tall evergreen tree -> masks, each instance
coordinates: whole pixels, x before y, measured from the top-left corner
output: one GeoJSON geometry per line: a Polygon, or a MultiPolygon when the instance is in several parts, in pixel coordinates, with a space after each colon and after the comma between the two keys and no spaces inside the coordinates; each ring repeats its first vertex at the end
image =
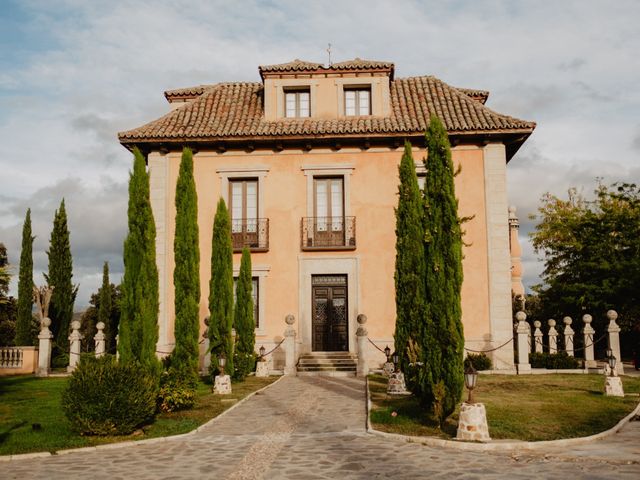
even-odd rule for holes
{"type": "Polygon", "coordinates": [[[225,368],[226,372],[234,372],[233,363],[233,340],[232,336],[233,316],[233,269],[231,223],[229,213],[222,197],[218,202],[214,220],[212,240],[211,275],[209,301],[210,318],[209,331],[209,336],[212,353],[212,365],[217,368],[217,358],[223,353],[227,360],[225,368]]]}
{"type": "Polygon", "coordinates": [[[11,269],[8,263],[8,257],[6,249],[3,243],[0,243],[0,346],[11,346],[15,345],[16,329],[16,317],[17,307],[15,298],[8,295],[11,276],[11,269]]]}
{"type": "Polygon", "coordinates": [[[172,357],[172,365],[181,372],[196,378],[198,371],[199,309],[200,293],[199,270],[199,233],[197,219],[197,196],[193,171],[193,161],[191,149],[184,148],[177,183],[175,200],[176,208],[176,227],[174,241],[174,253],[175,261],[174,278],[175,300],[175,347],[172,357]]]}
{"type": "MultiPolygon", "coordinates": [[[[411,145],[407,140],[399,168],[398,206],[396,210],[396,252],[395,277],[396,321],[394,339],[402,371],[408,372],[409,354],[409,346],[418,342],[422,331],[422,324],[427,320],[425,316],[425,269],[424,246],[424,225],[423,220],[424,212],[423,199],[418,183],[411,145]]],[[[411,385],[414,392],[421,385],[411,385]]],[[[423,358],[410,360],[422,362],[423,358]]]]}
{"type": "Polygon", "coordinates": [[[149,176],[146,170],[144,157],[137,147],[134,151],[134,164],[129,183],[128,226],[128,234],[124,243],[124,273],[122,285],[121,317],[120,321],[118,350],[121,360],[127,362],[138,361],[152,372],[158,372],[160,365],[155,354],[158,338],[159,285],[155,253],[155,242],[156,230],[150,202],[149,176]]]}
{"type": "Polygon", "coordinates": [[[104,331],[106,339],[106,343],[105,347],[107,352],[111,351],[110,339],[112,338],[113,326],[111,321],[112,315],[112,293],[109,275],[109,266],[106,260],[103,265],[103,278],[102,285],[99,292],[99,304],[97,316],[97,322],[103,322],[105,326],[104,331]]]}
{"type": "Polygon", "coordinates": [[[463,357],[464,341],[461,317],[461,288],[463,276],[462,265],[462,240],[461,221],[458,215],[458,203],[455,196],[454,179],[454,171],[447,132],[440,120],[432,115],[426,134],[428,156],[425,162],[427,169],[425,189],[425,228],[426,298],[428,306],[428,316],[433,325],[436,340],[441,353],[440,372],[434,372],[435,385],[433,394],[434,410],[442,423],[454,410],[461,396],[463,387],[463,357]]]}
{"type": "Polygon", "coordinates": [[[22,247],[20,259],[18,290],[17,321],[16,322],[16,345],[31,345],[33,341],[31,334],[33,299],[33,257],[32,253],[34,237],[32,236],[31,217],[30,208],[26,213],[22,234],[22,247]]]}
{"type": "Polygon", "coordinates": [[[72,259],[70,247],[70,237],[67,222],[67,217],[64,198],[55,214],[52,233],[50,239],[50,247],[47,253],[49,262],[48,267],[48,272],[45,276],[48,285],[54,287],[49,308],[49,316],[51,320],[51,329],[54,336],[54,340],[58,348],[65,352],[69,350],[69,330],[77,289],[72,283],[72,259]]]}
{"type": "Polygon", "coordinates": [[[242,252],[240,268],[239,274],[236,286],[236,298],[234,312],[234,323],[237,335],[235,350],[235,377],[241,380],[253,370],[255,357],[254,349],[255,345],[255,322],[253,314],[252,281],[252,275],[251,258],[249,250],[245,247],[242,252]]]}

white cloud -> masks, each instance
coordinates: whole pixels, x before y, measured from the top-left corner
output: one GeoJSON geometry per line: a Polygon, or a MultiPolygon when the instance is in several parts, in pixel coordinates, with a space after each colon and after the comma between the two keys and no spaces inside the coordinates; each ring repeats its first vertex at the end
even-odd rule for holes
{"type": "MultiPolygon", "coordinates": [[[[638,178],[640,89],[640,66],[636,60],[640,42],[636,19],[640,17],[640,3],[629,1],[606,2],[566,1],[509,2],[503,1],[313,1],[140,1],[118,0],[102,2],[40,0],[20,3],[31,20],[21,27],[33,37],[44,34],[51,40],[23,57],[23,62],[0,72],[0,160],[3,178],[0,236],[14,261],[18,255],[20,228],[26,205],[30,205],[38,221],[37,268],[46,264],[45,251],[53,213],[63,194],[67,199],[76,269],[74,278],[82,284],[79,303],[87,303],[89,291],[98,284],[103,258],[118,263],[126,221],[126,184],[131,155],[117,143],[116,132],[135,127],[164,113],[168,109],[161,92],[169,88],[231,80],[258,80],[257,66],[299,58],[326,62],[326,45],[331,41],[334,61],[355,57],[395,61],[397,76],[432,74],[456,86],[490,89],[489,108],[538,122],[537,130],[508,166],[510,202],[519,207],[524,234],[532,228],[526,214],[533,212],[543,191],[561,194],[570,186],[582,185],[590,191],[595,177],[632,180],[638,178]]],[[[540,266],[525,244],[525,281],[535,283],[540,266]]]]}

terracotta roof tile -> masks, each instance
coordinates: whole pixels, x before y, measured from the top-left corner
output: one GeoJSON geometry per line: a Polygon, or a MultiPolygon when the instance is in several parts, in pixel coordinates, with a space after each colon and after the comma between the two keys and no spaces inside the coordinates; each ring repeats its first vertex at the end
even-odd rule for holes
{"type": "Polygon", "coordinates": [[[431,114],[435,113],[442,121],[450,134],[509,133],[530,133],[535,127],[535,123],[522,120],[495,112],[476,99],[481,91],[455,88],[432,76],[421,76],[393,80],[390,85],[391,111],[390,116],[344,117],[333,119],[289,119],[265,120],[263,109],[263,83],[222,83],[168,91],[166,97],[194,95],[195,98],[160,118],[138,128],[119,133],[120,142],[127,144],[154,141],[231,140],[236,139],[347,135],[420,134],[425,131],[431,114]]]}
{"type": "Polygon", "coordinates": [[[261,75],[265,72],[281,72],[304,71],[313,71],[324,68],[323,64],[319,63],[311,62],[295,59],[293,61],[281,64],[267,65],[263,66],[259,66],[259,71],[261,75]]]}

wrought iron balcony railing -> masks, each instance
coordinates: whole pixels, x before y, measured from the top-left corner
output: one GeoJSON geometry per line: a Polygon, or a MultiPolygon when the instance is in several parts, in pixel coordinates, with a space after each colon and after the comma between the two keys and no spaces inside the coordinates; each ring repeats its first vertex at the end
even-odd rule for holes
{"type": "Polygon", "coordinates": [[[301,223],[301,246],[302,250],[352,250],[356,248],[356,226],[355,217],[303,217],[301,223]]]}
{"type": "Polygon", "coordinates": [[[234,252],[239,252],[246,246],[252,251],[267,251],[269,248],[269,218],[262,218],[260,219],[235,219],[231,221],[232,231],[232,242],[234,252]]]}

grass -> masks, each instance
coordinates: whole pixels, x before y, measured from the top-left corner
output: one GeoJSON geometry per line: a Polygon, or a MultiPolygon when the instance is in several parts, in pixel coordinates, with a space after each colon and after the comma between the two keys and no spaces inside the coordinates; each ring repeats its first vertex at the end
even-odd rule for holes
{"type": "MultiPolygon", "coordinates": [[[[640,378],[622,377],[626,398],[608,397],[603,395],[604,379],[602,375],[572,375],[550,374],[513,376],[499,375],[479,376],[478,387],[474,392],[475,401],[485,403],[491,439],[506,439],[534,441],[581,437],[596,434],[612,427],[635,408],[639,401],[640,378]]],[[[441,438],[455,438],[458,417],[457,409],[442,430],[424,408],[422,408],[414,397],[393,397],[386,394],[386,377],[372,374],[369,378],[372,406],[370,418],[374,428],[387,432],[418,436],[435,436],[441,438]]]]}
{"type": "Polygon", "coordinates": [[[128,436],[82,436],[74,432],[61,409],[61,397],[68,380],[67,378],[38,378],[30,376],[0,378],[0,455],[45,451],[53,452],[57,450],[90,446],[107,443],[175,435],[191,431],[219,414],[249,394],[275,381],[277,377],[258,378],[249,376],[244,382],[233,384],[233,393],[225,396],[211,394],[211,385],[201,382],[198,387],[196,404],[193,409],[178,412],[158,414],[153,423],[145,426],[138,432],[128,436]],[[31,425],[38,424],[42,427],[36,431],[31,425]]]}

